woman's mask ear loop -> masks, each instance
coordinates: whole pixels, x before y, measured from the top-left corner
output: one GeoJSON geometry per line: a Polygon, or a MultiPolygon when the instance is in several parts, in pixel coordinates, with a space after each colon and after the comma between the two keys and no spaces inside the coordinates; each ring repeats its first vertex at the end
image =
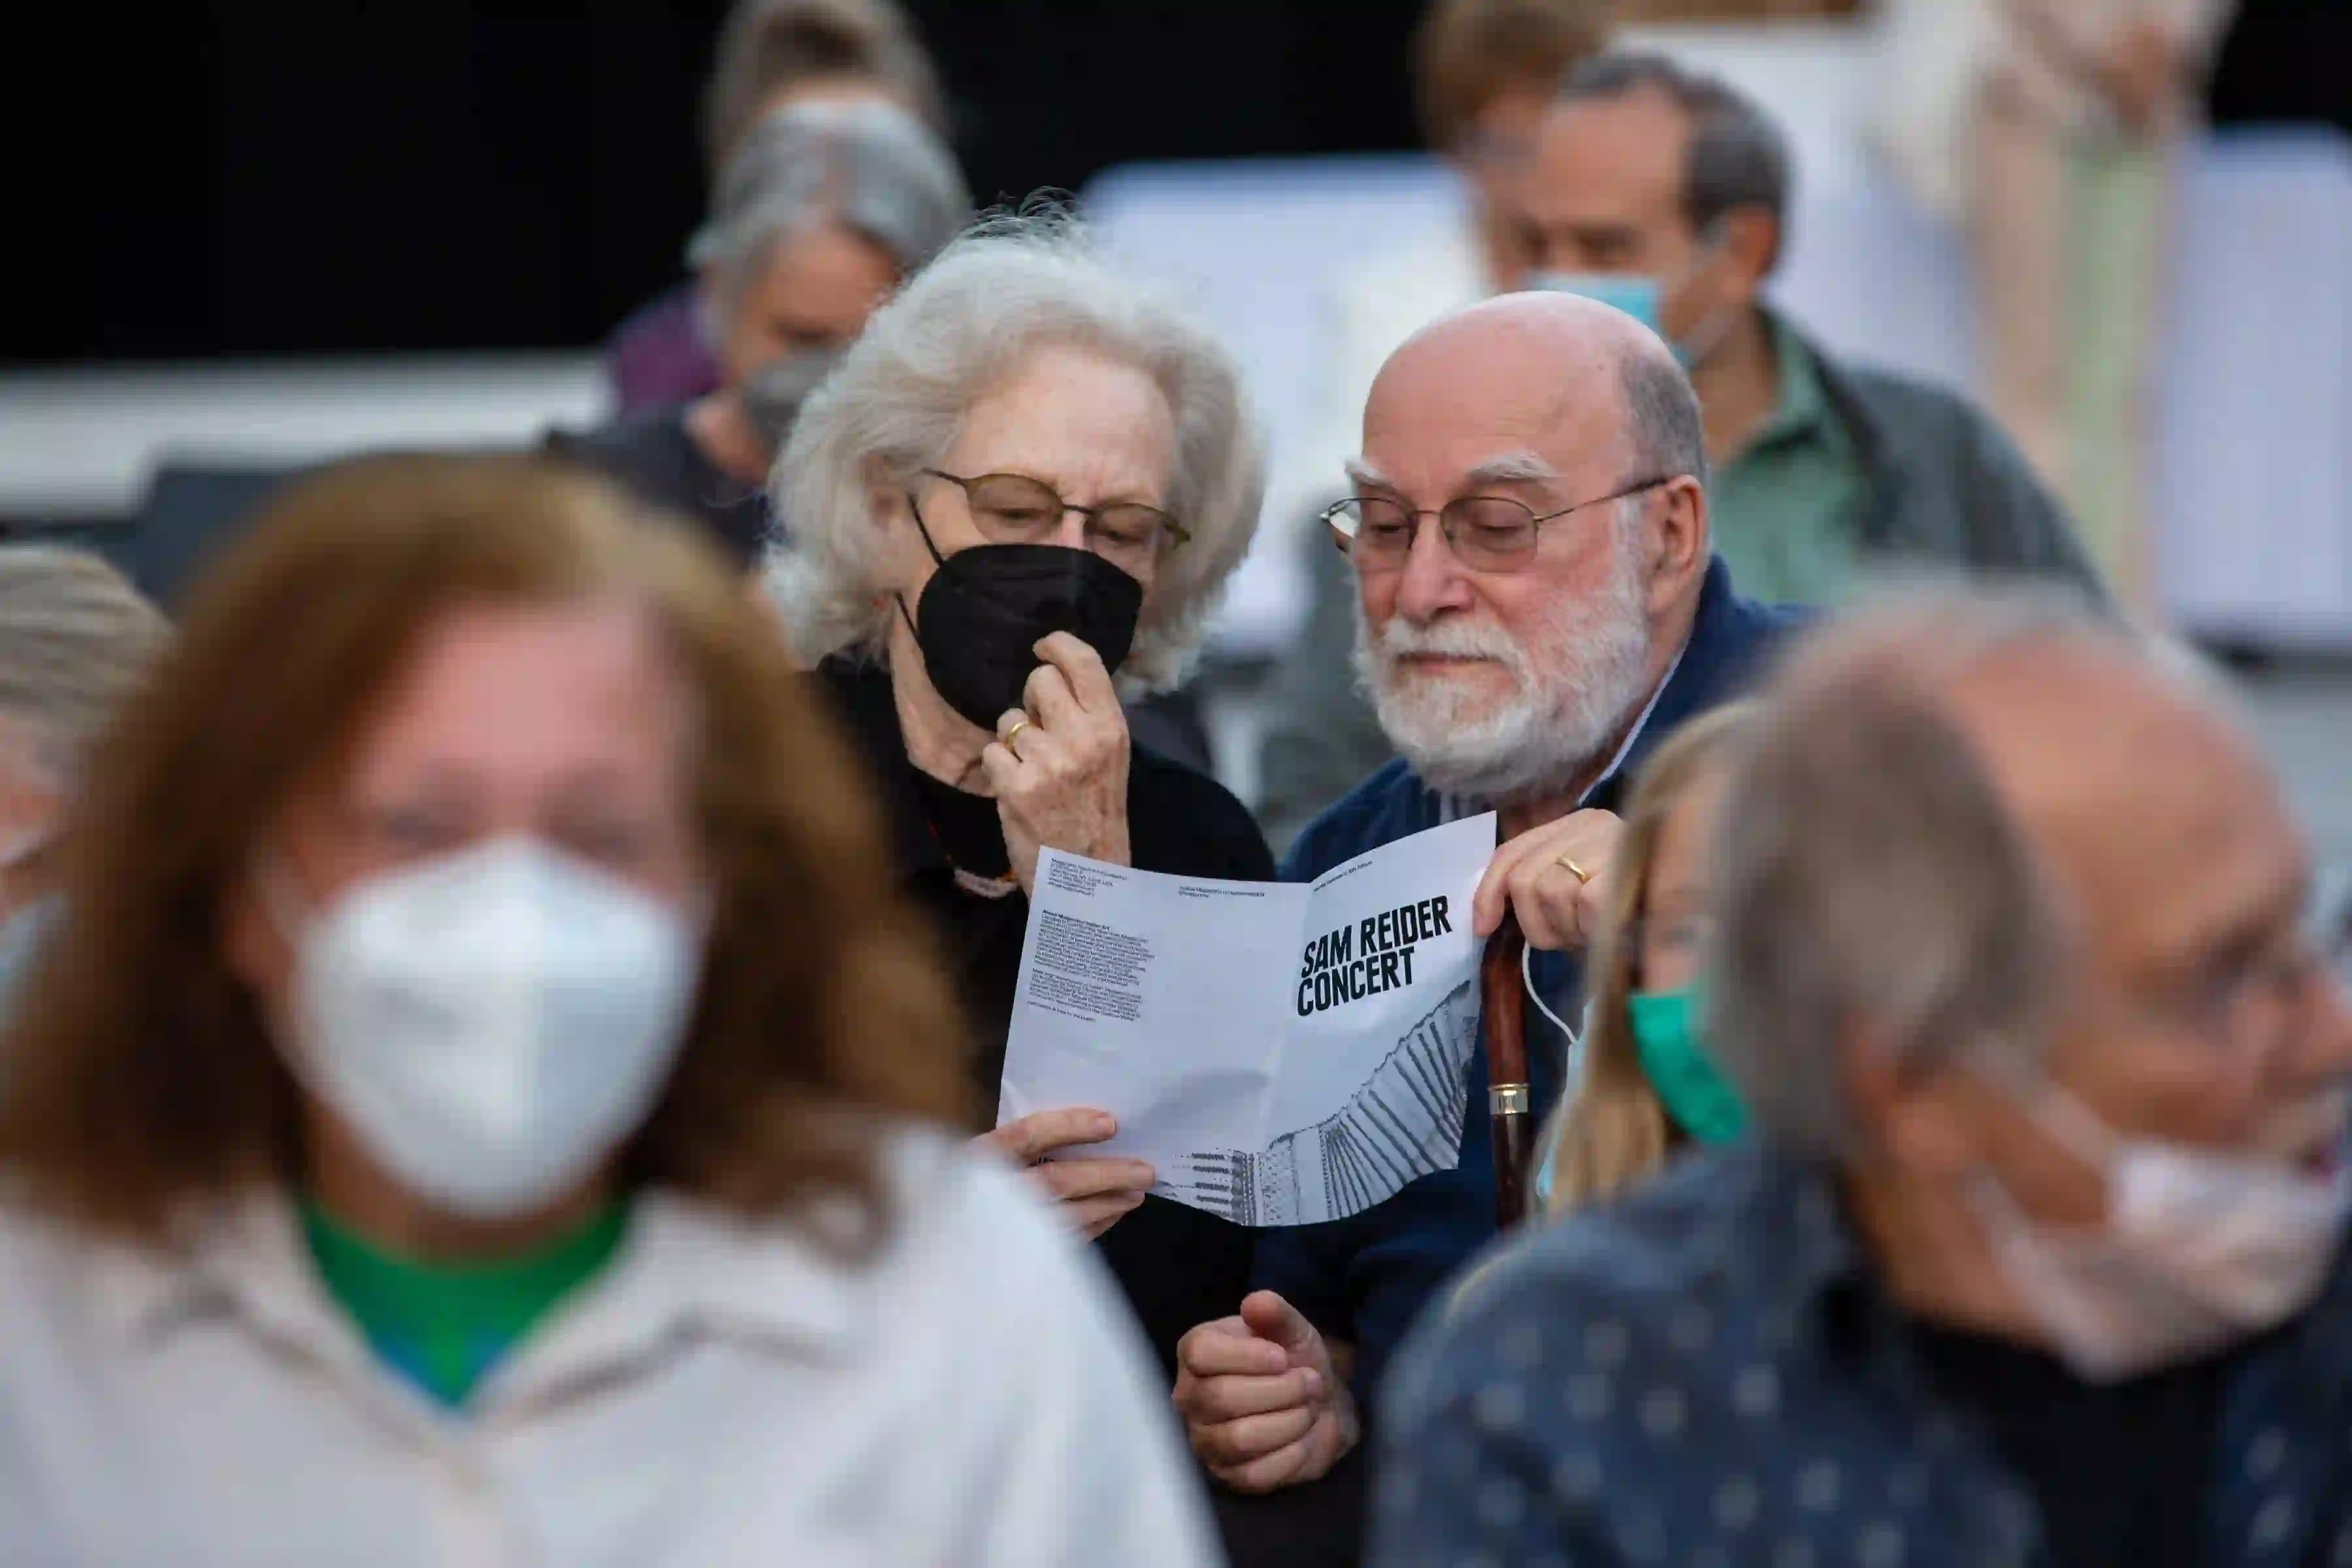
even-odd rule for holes
{"type": "Polygon", "coordinates": [[[1523,946],[1520,956],[1521,977],[1526,993],[1538,1009],[1566,1037],[1566,1080],[1572,1085],[1580,1077],[1582,1059],[1581,1039],[1577,1031],[1570,1027],[1547,1004],[1532,980],[1531,966],[1532,946],[1523,946]]]}
{"type": "MultiPolygon", "coordinates": [[[[1531,968],[1532,946],[1523,945],[1520,955],[1520,973],[1525,993],[1542,1015],[1565,1037],[1563,1106],[1579,1086],[1584,1064],[1580,1037],[1549,1007],[1533,983],[1531,968]]],[[[1554,1163],[1558,1156],[1560,1136],[1560,1114],[1556,1110],[1547,1121],[1536,1156],[1532,1185],[1538,1213],[1548,1207],[1551,1201],[1554,1163]]]]}
{"type": "MultiPolygon", "coordinates": [[[[919,507],[911,490],[907,495],[910,513],[929,552],[932,555],[936,567],[945,567],[945,559],[938,551],[919,511],[919,507]]],[[[920,637],[902,592],[894,592],[893,596],[897,601],[903,619],[907,625],[910,634],[920,637]]]]}

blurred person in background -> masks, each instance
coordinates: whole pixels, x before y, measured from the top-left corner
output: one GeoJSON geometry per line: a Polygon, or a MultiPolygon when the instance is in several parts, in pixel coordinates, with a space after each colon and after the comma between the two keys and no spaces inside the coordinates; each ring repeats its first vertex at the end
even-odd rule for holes
{"type": "MultiPolygon", "coordinates": [[[[701,138],[713,192],[752,127],[776,110],[800,102],[885,102],[914,115],[939,139],[948,135],[946,102],[937,69],[897,0],[736,0],[720,31],[702,107],[701,138]]],[[[708,330],[697,283],[676,286],[638,310],[619,327],[605,346],[606,369],[617,410],[623,415],[688,402],[719,388],[725,371],[708,330]]]]}
{"type": "Polygon", "coordinates": [[[970,217],[970,198],[950,153],[916,118],[884,101],[798,102],[772,111],[744,133],[719,179],[708,221],[692,244],[706,335],[720,368],[720,386],[689,402],[636,412],[583,435],[553,437],[551,447],[613,474],[660,508],[698,520],[747,569],[766,543],[772,527],[764,491],[771,468],[801,406],[886,296],[940,250],[970,217]]]}
{"type": "Polygon", "coordinates": [[[1585,1012],[1575,1080],[1539,1145],[1535,1195],[1544,1212],[1558,1213],[1610,1198],[1648,1179],[1681,1149],[1727,1142],[1745,1131],[1746,1112],[1703,1041],[1702,955],[1711,919],[1709,847],[1738,740],[1756,724],[1752,700],[1722,707],[1685,726],[1660,747],[1640,774],[1626,811],[1624,833],[1612,860],[1613,895],[1593,950],[1591,1002],[1585,1012]]]}
{"type": "Polygon", "coordinates": [[[1984,376],[1992,407],[2047,481],[2063,494],[2104,573],[2126,607],[2150,616],[2158,611],[2155,551],[2148,529],[2151,394],[2168,279],[2172,191],[2185,137],[2200,121],[2205,81],[2239,0],[1886,0],[1879,131],[1899,170],[1933,213],[1964,220],[1970,238],[1984,376]]]}
{"type": "Polygon", "coordinates": [[[1849,16],[1860,8],[1861,0],[1622,0],[1617,16],[1627,25],[1770,22],[1849,16]]]}
{"type": "MultiPolygon", "coordinates": [[[[1511,185],[1524,174],[1546,105],[1566,69],[1603,45],[1612,0],[1434,0],[1423,13],[1413,37],[1411,64],[1416,110],[1424,139],[1459,177],[1464,221],[1418,237],[1359,236],[1347,249],[1370,252],[1338,274],[1329,304],[1332,344],[1312,432],[1277,465],[1289,479],[1268,494],[1267,516],[1307,553],[1311,605],[1302,645],[1318,653],[1346,647],[1353,636],[1354,578],[1342,558],[1330,552],[1312,515],[1343,492],[1341,462],[1357,450],[1365,396],[1387,357],[1412,333],[1445,314],[1516,286],[1531,259],[1522,253],[1511,185]]],[[[1387,755],[1361,700],[1341,689],[1338,715],[1325,715],[1332,692],[1328,673],[1313,658],[1284,659],[1274,673],[1272,707],[1286,719],[1262,743],[1260,817],[1276,842],[1286,843],[1309,818],[1387,755]],[[1336,742],[1344,753],[1334,760],[1322,752],[1336,742]]]]}
{"type": "MultiPolygon", "coordinates": [[[[1527,171],[1515,185],[1526,267],[1517,286],[1580,293],[1622,308],[1667,338],[1691,374],[1705,415],[1716,545],[1740,592],[1767,602],[1835,605],[1864,589],[1874,574],[1926,566],[2000,576],[2032,574],[2093,587],[2096,580],[2057,508],[1996,426],[1952,394],[1907,378],[1837,361],[1761,300],[1786,241],[1791,173],[1783,137],[1759,108],[1727,85],[1655,55],[1619,51],[1575,67],[1540,121],[1527,171]]],[[[1330,679],[1313,692],[1293,688],[1266,745],[1269,764],[1286,757],[1267,789],[1281,803],[1326,800],[1385,755],[1361,699],[1330,679]]],[[[1316,617],[1319,654],[1299,660],[1300,670],[1331,670],[1345,621],[1328,613],[1316,617]]]]}
{"type": "Polygon", "coordinates": [[[961,1104],[951,994],[878,871],[883,842],[850,763],[763,615],[708,550],[594,477],[526,458],[405,458],[346,464],[289,490],[198,595],[175,656],[132,705],[90,784],[59,927],[10,1038],[17,1077],[0,1111],[0,1513],[12,1562],[1062,1564],[1212,1563],[1205,1514],[1133,1337],[1099,1278],[1013,1183],[937,1128],[961,1104]]]}
{"type": "Polygon", "coordinates": [[[1336,345],[1313,448],[1318,494],[1276,498],[1279,522],[1303,521],[1306,510],[1328,503],[1340,487],[1326,475],[1354,451],[1364,398],[1385,359],[1415,331],[1447,313],[1513,287],[1533,260],[1525,251],[1513,189],[1527,170],[1546,106],[1568,68],[1603,46],[1612,0],[1437,0],[1426,8],[1414,33],[1411,64],[1416,111],[1424,140],[1459,177],[1464,222],[1381,248],[1341,274],[1335,287],[1336,345]]]}
{"type": "Polygon", "coordinates": [[[1742,590],[1769,601],[1833,606],[1854,595],[1874,569],[1913,563],[1998,576],[2041,575],[2095,591],[2096,581],[2060,512],[1998,430],[1958,395],[1912,379],[1838,362],[1762,300],[1762,291],[1786,247],[1792,171],[1782,134],[1757,105],[1726,83],[1655,55],[1624,52],[1599,57],[1570,74],[1542,123],[1529,175],[1521,184],[1527,248],[1536,258],[1525,285],[1585,293],[1624,308],[1668,338],[1698,389],[1717,482],[1717,545],[1742,590]]]}
{"type": "Polygon", "coordinates": [[[87,754],[169,640],[169,626],[160,613],[104,559],[79,550],[37,544],[0,545],[0,924],[11,921],[54,893],[58,869],[56,852],[79,790],[87,754]]]}
{"type": "Polygon", "coordinates": [[[1375,1562],[1529,1561],[1549,1551],[1591,1565],[1658,1562],[2200,1565],[2317,1564],[2352,1558],[2352,1279],[2343,1242],[2352,1175],[2344,1166],[2352,1012],[2303,926],[2311,868],[2284,802],[2244,731],[2206,679],[2081,611],[1996,597],[1897,604],[1824,637],[1793,663],[1727,787],[1715,868],[1716,932],[1707,962],[1710,1043],[1750,1112],[1756,1139],[1686,1156],[1633,1194],[1517,1240],[1402,1358],[1391,1391],[1375,1562]]]}
{"type": "MultiPolygon", "coordinates": [[[[883,309],[806,409],[777,468],[776,505],[793,521],[793,546],[775,552],[771,577],[783,618],[875,770],[891,826],[896,874],[942,937],[980,1042],[971,1066],[976,1104],[995,1108],[1038,854],[1045,847],[1154,871],[1248,880],[1271,879],[1272,859],[1248,812],[1216,782],[1134,742],[1127,702],[1177,680],[1198,649],[1215,594],[1244,553],[1256,523],[1263,468],[1232,361],[1204,331],[1104,264],[1075,224],[1045,216],[994,220],[962,237],[883,309]]],[[[1139,1162],[1085,1156],[1116,1129],[1114,1108],[1059,1108],[1018,1119],[983,1140],[1024,1165],[1076,1230],[1095,1239],[1164,1362],[1183,1330],[1236,1298],[1247,1276],[1249,1232],[1148,1192],[1153,1173],[1139,1162]]]]}
{"type": "MultiPolygon", "coordinates": [[[[1354,498],[1331,511],[1360,583],[1362,632],[1356,657],[1401,759],[1382,767],[1310,825],[1283,861],[1284,879],[1305,882],[1380,845],[1491,807],[1500,842],[1476,895],[1472,923],[1482,939],[1511,914],[1539,955],[1527,972],[1537,998],[1563,1018],[1576,1007],[1579,960],[1614,896],[1623,784],[1680,727],[1734,695],[1754,673],[1788,621],[1737,596],[1710,548],[1700,416],[1690,384],[1663,341],[1621,311],[1564,294],[1518,294],[1480,303],[1423,330],[1391,357],[1367,403],[1354,498]]],[[[1228,1487],[1262,1493],[1320,1479],[1355,1447],[1391,1352],[1412,1321],[1496,1229],[1485,1055],[1471,1051],[1459,1165],[1411,1182],[1391,1198],[1347,1219],[1261,1233],[1251,1294],[1184,1338],[1175,1397],[1198,1454],[1228,1487]]],[[[1561,1044],[1529,1039],[1534,1101],[1553,1104],[1564,1087],[1561,1044]]]]}
{"type": "Polygon", "coordinates": [[[169,642],[169,626],[159,612],[103,559],[83,552],[45,545],[0,546],[0,1010],[9,1005],[28,960],[55,921],[61,840],[68,830],[89,750],[169,642]]]}

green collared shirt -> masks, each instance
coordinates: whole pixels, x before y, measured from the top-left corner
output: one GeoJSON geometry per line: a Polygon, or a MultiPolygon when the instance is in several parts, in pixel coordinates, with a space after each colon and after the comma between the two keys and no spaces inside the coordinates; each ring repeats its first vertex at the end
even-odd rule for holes
{"type": "Polygon", "coordinates": [[[1779,318],[1766,315],[1779,372],[1779,395],[1771,415],[1738,454],[1718,468],[1712,489],[1714,545],[1730,568],[1733,584],[1743,595],[1767,602],[1834,605],[1853,595],[1861,583],[1862,544],[1854,523],[1867,484],[1852,436],[1831,405],[1813,353],[1779,318]]]}

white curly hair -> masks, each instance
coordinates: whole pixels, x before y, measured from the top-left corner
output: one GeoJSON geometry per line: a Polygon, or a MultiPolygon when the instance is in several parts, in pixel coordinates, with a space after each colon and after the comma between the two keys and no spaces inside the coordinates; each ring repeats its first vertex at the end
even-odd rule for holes
{"type": "Polygon", "coordinates": [[[844,649],[879,654],[890,615],[879,585],[882,537],[869,502],[876,480],[901,479],[944,459],[971,405],[1039,347],[1075,343],[1135,366],[1157,384],[1172,414],[1177,443],[1166,505],[1191,537],[1160,562],[1119,684],[1130,694],[1166,689],[1179,683],[1197,652],[1220,589],[1246,552],[1256,525],[1264,487],[1264,454],[1230,355],[1183,310],[1108,264],[1079,221],[1055,212],[985,217],[958,237],[879,310],[801,414],[772,474],[771,496],[783,535],[771,545],[764,577],[801,656],[811,662],[844,649]]]}

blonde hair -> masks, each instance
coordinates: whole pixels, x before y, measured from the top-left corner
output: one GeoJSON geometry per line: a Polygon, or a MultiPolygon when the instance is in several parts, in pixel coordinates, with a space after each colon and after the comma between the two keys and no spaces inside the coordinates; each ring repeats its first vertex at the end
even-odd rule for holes
{"type": "Polygon", "coordinates": [[[1617,1194],[1655,1173],[1679,1141],[1641,1064],[1628,1022],[1628,996],[1639,986],[1639,931],[1651,875],[1667,821],[1700,784],[1723,775],[1730,746],[1750,727],[1759,704],[1746,700],[1717,709],[1683,728],[1661,746],[1643,769],[1627,807],[1625,832],[1611,866],[1614,892],[1606,924],[1593,950],[1590,973],[1595,978],[1582,1043],[1582,1067],[1538,1142],[1538,1163],[1552,1171],[1545,1211],[1556,1214],[1617,1194]]]}
{"type": "Polygon", "coordinates": [[[0,719],[22,727],[33,745],[34,761],[55,789],[77,788],[83,762],[91,745],[146,677],[150,663],[167,645],[171,634],[165,618],[112,566],[93,553],[49,545],[0,546],[0,719]]]}

